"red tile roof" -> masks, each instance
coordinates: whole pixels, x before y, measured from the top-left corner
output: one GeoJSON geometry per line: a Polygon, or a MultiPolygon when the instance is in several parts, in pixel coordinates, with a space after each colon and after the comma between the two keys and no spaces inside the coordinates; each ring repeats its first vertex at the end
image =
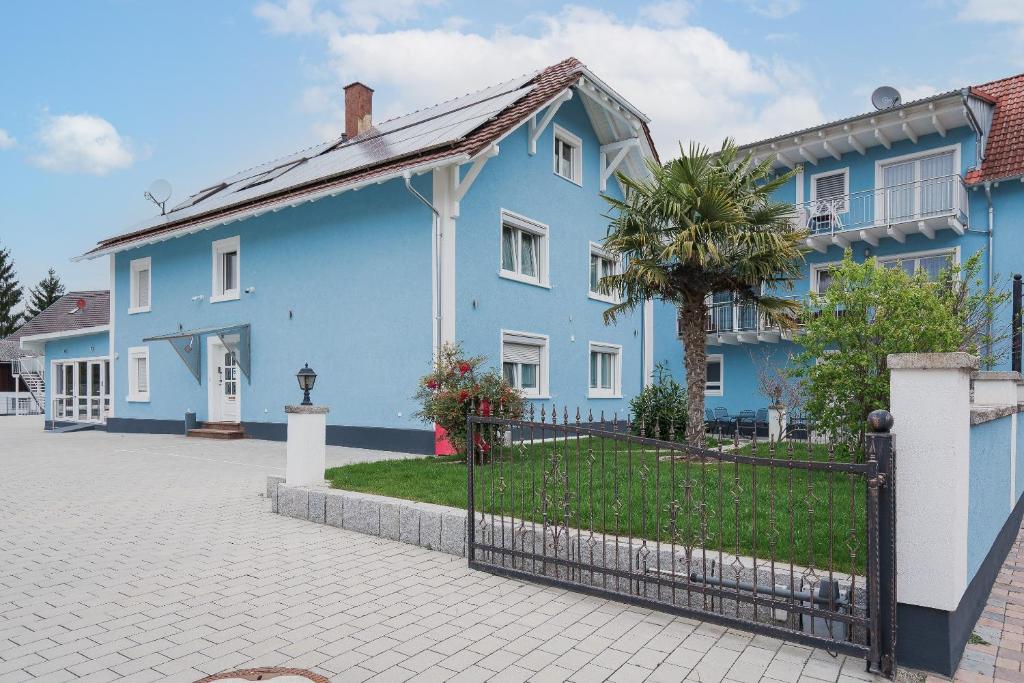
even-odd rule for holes
{"type": "MultiPolygon", "coordinates": [[[[575,58],[571,57],[536,73],[529,82],[533,87],[530,92],[501,111],[496,116],[461,139],[447,145],[423,149],[412,154],[338,176],[321,178],[310,184],[255,198],[251,201],[196,215],[177,221],[170,221],[161,225],[118,235],[101,241],[87,255],[160,234],[176,231],[215,218],[228,218],[284,199],[301,198],[307,195],[348,185],[359,181],[392,174],[430,162],[463,154],[473,157],[522,123],[529,116],[539,110],[559,93],[579,80],[587,66],[575,58]]],[[[644,123],[642,127],[651,150],[657,155],[648,125],[644,123]]]]}
{"type": "Polygon", "coordinates": [[[984,160],[980,168],[969,172],[966,178],[968,183],[977,183],[1024,174],[1024,73],[1006,78],[971,87],[971,93],[995,103],[995,107],[984,160]]]}

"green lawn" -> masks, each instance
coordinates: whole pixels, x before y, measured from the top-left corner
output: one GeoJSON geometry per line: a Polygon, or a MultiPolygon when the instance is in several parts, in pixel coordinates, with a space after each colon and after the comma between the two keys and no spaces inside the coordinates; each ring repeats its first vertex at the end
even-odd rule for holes
{"type": "MultiPolygon", "coordinates": [[[[756,453],[766,464],[739,464],[711,459],[699,460],[668,457],[665,451],[612,439],[571,439],[494,449],[488,464],[474,466],[476,510],[557,524],[603,532],[687,544],[758,557],[821,567],[831,564],[836,571],[863,571],[865,560],[865,488],[862,476],[769,465],[769,445],[760,443],[756,453]]],[[[463,458],[428,458],[355,464],[328,470],[326,475],[334,487],[456,507],[467,506],[467,473],[463,458]]],[[[846,454],[798,443],[792,456],[795,461],[848,462],[846,454]]],[[[784,460],[791,455],[781,446],[774,458],[784,460]]],[[[752,449],[748,444],[738,452],[749,455],[752,449]]]]}

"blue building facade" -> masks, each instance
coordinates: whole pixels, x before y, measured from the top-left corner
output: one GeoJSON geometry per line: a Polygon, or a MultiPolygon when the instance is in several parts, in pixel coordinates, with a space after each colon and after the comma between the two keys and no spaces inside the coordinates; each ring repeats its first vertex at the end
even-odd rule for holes
{"type": "Polygon", "coordinates": [[[613,173],[645,174],[645,160],[656,157],[644,117],[574,59],[411,115],[369,127],[369,89],[355,83],[346,90],[346,136],[240,174],[200,192],[137,230],[103,241],[84,258],[108,258],[111,270],[109,430],[181,433],[185,412],[194,412],[200,421],[240,423],[251,437],[285,438],[285,404],[298,402],[295,373],[306,362],[319,374],[313,400],[329,407],[328,441],[337,444],[427,452],[434,449],[433,427],[416,420],[413,396],[440,343],[459,342],[469,355],[483,354],[534,402],[621,413],[649,376],[654,344],[651,306],[606,327],[601,319],[609,300],[591,291],[592,271],[605,275],[619,264],[599,248],[607,229],[605,195],[622,196],[613,173]]]}
{"type": "MultiPolygon", "coordinates": [[[[1024,251],[1019,234],[1024,212],[1023,168],[1014,168],[1007,158],[1019,157],[1024,141],[1011,139],[1022,115],[1007,84],[1023,77],[1014,77],[880,110],[743,146],[758,160],[771,159],[778,173],[793,171],[793,178],[775,194],[778,200],[793,205],[796,224],[808,232],[806,257],[801,278],[780,294],[802,300],[827,286],[830,268],[842,260],[847,249],[857,263],[873,257],[883,266],[925,271],[932,277],[951,262],[960,263],[980,253],[983,278],[1007,289],[1013,273],[1024,271],[1024,251]]],[[[767,407],[769,399],[758,391],[757,367],[782,367],[801,351],[798,332],[784,332],[771,328],[753,305],[738,303],[726,292],[710,299],[705,342],[709,360],[706,407],[725,407],[730,414],[767,407]]],[[[657,318],[655,360],[666,362],[683,382],[680,339],[664,313],[657,318]]],[[[1010,369],[1009,344],[1001,347],[996,369],[1010,369]]],[[[1008,306],[996,323],[996,331],[1010,331],[1008,306]]]]}

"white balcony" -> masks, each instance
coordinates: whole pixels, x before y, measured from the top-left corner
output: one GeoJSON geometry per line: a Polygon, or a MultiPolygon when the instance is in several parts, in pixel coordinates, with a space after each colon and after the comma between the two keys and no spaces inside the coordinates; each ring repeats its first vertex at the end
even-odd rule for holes
{"type": "Polygon", "coordinates": [[[796,219],[800,228],[808,231],[807,246],[824,254],[830,246],[847,247],[860,240],[877,247],[881,239],[890,238],[904,244],[907,236],[916,233],[934,239],[937,232],[948,229],[962,235],[968,224],[968,194],[961,175],[951,175],[935,178],[923,179],[845,195],[813,200],[796,206],[796,219]]]}
{"type": "MultiPolygon", "coordinates": [[[[708,304],[707,318],[705,324],[706,344],[712,346],[769,343],[777,343],[783,340],[792,341],[794,332],[790,330],[784,330],[771,323],[756,303],[745,301],[741,302],[731,298],[724,301],[715,301],[708,304]]],[[[677,332],[682,336],[681,326],[677,326],[677,332]]]]}

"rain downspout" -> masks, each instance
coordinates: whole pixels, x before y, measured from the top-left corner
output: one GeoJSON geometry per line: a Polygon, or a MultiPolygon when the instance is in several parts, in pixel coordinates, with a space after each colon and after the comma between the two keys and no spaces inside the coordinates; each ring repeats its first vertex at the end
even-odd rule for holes
{"type": "Polygon", "coordinates": [[[441,304],[442,286],[441,274],[442,244],[442,238],[440,226],[440,213],[428,199],[412,186],[410,173],[406,171],[402,173],[406,189],[433,212],[432,229],[434,234],[436,259],[435,260],[435,280],[434,284],[436,305],[435,322],[435,333],[438,347],[440,347],[442,336],[442,308],[441,304]]]}

